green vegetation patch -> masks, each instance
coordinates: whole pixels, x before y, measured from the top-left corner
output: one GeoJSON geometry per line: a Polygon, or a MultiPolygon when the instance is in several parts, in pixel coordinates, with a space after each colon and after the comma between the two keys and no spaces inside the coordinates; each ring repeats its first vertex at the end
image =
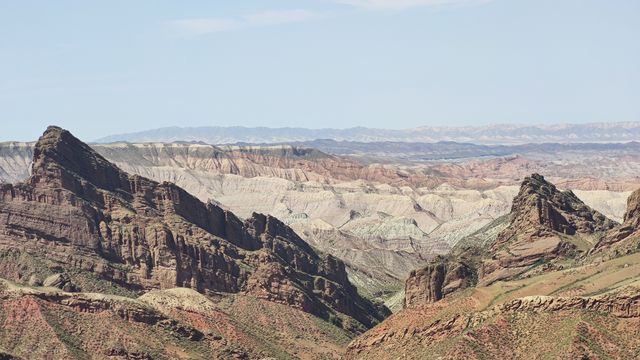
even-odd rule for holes
{"type": "Polygon", "coordinates": [[[58,321],[59,318],[69,320],[73,322],[77,321],[73,313],[69,312],[65,312],[64,316],[60,318],[58,314],[53,314],[47,311],[43,311],[43,315],[56,334],[58,338],[66,347],[75,359],[90,359],[90,356],[83,348],[80,340],[73,336],[72,332],[65,328],[62,323],[58,321]]]}

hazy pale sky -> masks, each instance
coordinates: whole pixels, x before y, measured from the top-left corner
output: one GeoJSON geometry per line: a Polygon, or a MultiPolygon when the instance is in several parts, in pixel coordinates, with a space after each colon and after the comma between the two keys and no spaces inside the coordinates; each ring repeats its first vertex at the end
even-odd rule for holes
{"type": "Polygon", "coordinates": [[[402,0],[170,1],[166,0],[52,1],[8,0],[0,2],[0,140],[35,140],[49,123],[61,125],[87,141],[110,134],[174,125],[188,126],[353,127],[404,128],[427,125],[479,125],[491,123],[568,123],[620,121],[640,121],[640,0],[402,0]]]}

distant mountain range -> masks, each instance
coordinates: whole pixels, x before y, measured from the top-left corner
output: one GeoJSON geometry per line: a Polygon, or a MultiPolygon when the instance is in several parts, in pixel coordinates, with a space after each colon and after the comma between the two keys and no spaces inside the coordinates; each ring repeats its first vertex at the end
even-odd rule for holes
{"type": "Polygon", "coordinates": [[[357,127],[346,129],[271,128],[265,127],[167,127],[138,132],[112,135],[95,140],[97,142],[104,143],[124,141],[131,142],[173,142],[177,141],[202,142],[212,144],[255,143],[270,143],[299,142],[326,139],[341,141],[374,142],[388,141],[399,142],[437,142],[444,141],[467,142],[478,144],[517,144],[554,142],[555,143],[602,143],[640,141],[640,122],[539,125],[496,125],[472,127],[422,127],[398,130],[357,127]]]}
{"type": "MultiPolygon", "coordinates": [[[[470,143],[462,143],[450,141],[441,141],[433,143],[419,142],[399,142],[389,141],[371,142],[341,141],[322,139],[318,140],[272,144],[269,145],[288,145],[304,149],[316,149],[329,154],[366,157],[375,159],[386,158],[401,159],[415,161],[469,159],[468,158],[499,156],[507,156],[519,154],[558,154],[571,152],[616,153],[638,153],[640,149],[640,142],[634,141],[622,143],[536,143],[501,145],[482,145],[470,143]]],[[[266,144],[259,144],[237,143],[245,146],[268,145],[266,144]]]]}

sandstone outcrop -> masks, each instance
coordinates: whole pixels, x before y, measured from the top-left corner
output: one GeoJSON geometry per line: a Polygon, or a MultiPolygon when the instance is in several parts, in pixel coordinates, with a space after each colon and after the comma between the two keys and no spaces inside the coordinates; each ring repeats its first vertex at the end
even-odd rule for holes
{"type": "MultiPolygon", "coordinates": [[[[386,312],[359,296],[354,286],[348,281],[343,263],[332,256],[318,254],[292,230],[274,217],[256,214],[244,221],[213,203],[204,204],[173,183],[159,183],[140,176],[127,174],[66,131],[56,127],[49,127],[34,147],[32,175],[23,183],[0,185],[0,249],[18,249],[31,255],[57,262],[64,269],[76,269],[88,272],[136,291],[177,287],[188,287],[204,293],[226,292],[245,293],[298,308],[325,318],[336,312],[344,314],[356,320],[352,325],[370,327],[382,319],[386,312]]],[[[20,280],[16,274],[1,274],[8,279],[20,280]]]]}
{"type": "MultiPolygon", "coordinates": [[[[242,218],[251,218],[253,211],[269,214],[285,222],[317,250],[333,255],[346,262],[350,278],[358,287],[360,294],[383,301],[397,310],[402,307],[402,288],[410,271],[424,265],[434,255],[447,253],[461,238],[468,242],[478,242],[474,234],[495,219],[508,213],[518,188],[513,185],[533,170],[542,171],[563,188],[586,188],[582,185],[564,181],[573,177],[584,179],[585,152],[572,155],[554,153],[566,167],[556,166],[545,160],[518,156],[506,159],[468,159],[459,161],[411,164],[399,163],[391,157],[381,163],[369,163],[368,156],[348,157],[336,156],[308,148],[315,144],[218,146],[199,143],[152,143],[136,144],[114,143],[110,144],[92,144],[92,148],[122,170],[161,182],[172,181],[206,203],[208,198],[242,218]]],[[[34,143],[1,143],[0,148],[0,181],[24,180],[29,174],[28,165],[32,158],[34,143]]],[[[621,222],[628,193],[604,191],[576,191],[577,195],[592,207],[621,222]]],[[[628,177],[634,170],[632,159],[626,158],[627,169],[625,173],[616,173],[612,180],[628,177]]],[[[605,187],[588,185],[587,189],[614,189],[609,178],[605,187]]],[[[481,235],[490,243],[495,239],[496,231],[481,235]]],[[[589,174],[602,178],[600,170],[589,167],[589,174]]],[[[435,144],[436,156],[446,144],[435,144]]]]}
{"type": "MultiPolygon", "coordinates": [[[[66,274],[62,273],[57,273],[59,274],[54,274],[48,277],[43,281],[42,286],[49,287],[55,287],[63,290],[69,292],[77,291],[77,287],[72,282],[66,274]]],[[[31,282],[32,284],[35,282],[31,282]]]]}
{"type": "Polygon", "coordinates": [[[585,204],[571,191],[561,191],[538,174],[534,174],[524,180],[518,194],[514,199],[511,213],[513,217],[510,227],[501,233],[496,242],[497,247],[525,234],[531,234],[537,236],[559,233],[570,235],[589,233],[608,230],[616,225],[603,215],[591,209],[585,204]]]}
{"type": "Polygon", "coordinates": [[[631,194],[627,201],[627,207],[622,224],[611,231],[597,243],[594,249],[594,253],[599,254],[607,251],[612,256],[634,252],[640,250],[640,188],[631,194]]]}
{"type": "Polygon", "coordinates": [[[423,268],[412,272],[405,284],[405,307],[414,306],[438,301],[448,294],[460,289],[475,285],[476,283],[489,284],[498,280],[510,279],[543,264],[550,270],[557,261],[579,257],[587,253],[600,236],[616,226],[617,224],[586,205],[571,191],[561,191],[538,174],[534,174],[524,180],[518,193],[514,199],[507,227],[500,225],[500,220],[485,231],[502,228],[493,242],[479,243],[478,239],[462,240],[447,257],[442,257],[423,268]]]}
{"type": "Polygon", "coordinates": [[[488,251],[490,258],[483,261],[479,276],[486,281],[493,281],[510,277],[520,273],[536,263],[565,258],[571,258],[587,252],[595,243],[594,234],[601,234],[615,227],[616,223],[586,205],[572,191],[561,191],[538,174],[534,174],[524,180],[518,194],[514,199],[510,215],[511,219],[509,226],[499,233],[495,242],[488,251]]]}
{"type": "Polygon", "coordinates": [[[611,326],[602,324],[615,324],[619,332],[624,328],[634,333],[640,317],[640,288],[628,287],[605,295],[585,297],[530,296],[511,300],[482,311],[422,318],[429,309],[423,308],[404,310],[411,313],[395,315],[390,324],[385,323],[355,340],[348,346],[346,359],[363,359],[370,358],[391,359],[399,356],[414,359],[463,358],[492,358],[503,359],[536,357],[574,357],[589,354],[603,346],[608,346],[610,353],[623,358],[631,355],[639,344],[635,339],[627,338],[618,343],[609,343],[606,337],[611,326]],[[540,341],[550,334],[555,337],[565,334],[565,343],[555,341],[548,345],[540,341]],[[583,329],[584,324],[599,324],[592,328],[583,329]],[[412,318],[423,319],[417,324],[411,322],[412,318]]]}
{"type": "Polygon", "coordinates": [[[448,294],[461,289],[474,285],[476,275],[471,267],[463,262],[439,257],[428,265],[420,269],[411,272],[405,284],[405,295],[404,308],[414,305],[420,305],[428,303],[432,303],[440,300],[448,294]]]}
{"type": "Polygon", "coordinates": [[[560,191],[541,176],[536,174],[525,179],[513,203],[508,226],[493,226],[502,229],[493,242],[461,241],[448,256],[411,273],[406,285],[405,308],[351,343],[345,358],[352,359],[380,358],[437,359],[447,358],[496,359],[553,358],[636,358],[640,342],[634,338],[640,334],[640,292],[637,279],[640,270],[636,252],[640,219],[640,190],[630,196],[624,222],[620,226],[587,206],[570,191],[560,191]],[[451,294],[455,290],[471,286],[467,291],[451,294]],[[618,256],[600,256],[599,252],[608,252],[618,256]],[[598,260],[592,261],[594,252],[598,260]]]}
{"type": "Polygon", "coordinates": [[[484,313],[480,313],[480,318],[500,313],[515,312],[546,312],[583,310],[609,314],[616,317],[627,318],[635,318],[640,317],[640,289],[633,287],[629,287],[616,292],[594,297],[565,297],[543,296],[533,296],[515,299],[500,305],[484,313]]]}

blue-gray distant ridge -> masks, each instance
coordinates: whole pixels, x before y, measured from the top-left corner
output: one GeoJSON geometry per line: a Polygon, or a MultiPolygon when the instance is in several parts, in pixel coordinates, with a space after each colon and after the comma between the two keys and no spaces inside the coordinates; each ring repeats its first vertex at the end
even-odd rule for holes
{"type": "Polygon", "coordinates": [[[100,143],[121,142],[172,142],[181,141],[214,144],[259,143],[285,143],[311,141],[323,139],[339,141],[374,142],[390,141],[395,142],[425,142],[432,143],[446,141],[496,145],[540,143],[610,143],[640,141],[640,122],[620,122],[614,123],[569,124],[549,125],[495,125],[471,127],[421,127],[409,129],[380,129],[361,127],[342,129],[315,129],[287,127],[283,128],[253,127],[221,127],[217,126],[203,127],[167,127],[137,132],[112,135],[95,140],[100,143]]]}

